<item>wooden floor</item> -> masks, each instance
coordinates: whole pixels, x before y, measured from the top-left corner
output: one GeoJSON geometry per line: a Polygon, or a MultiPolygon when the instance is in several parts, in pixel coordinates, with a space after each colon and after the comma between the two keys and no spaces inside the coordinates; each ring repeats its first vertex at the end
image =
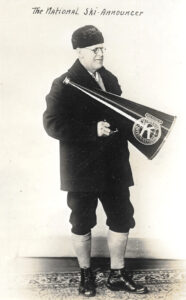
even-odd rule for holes
{"type": "MultiPolygon", "coordinates": [[[[65,257],[61,258],[43,257],[45,258],[40,257],[36,258],[29,257],[23,258],[25,257],[20,257],[15,259],[12,265],[14,272],[23,273],[32,273],[55,272],[74,272],[79,270],[76,258],[71,258],[65,257]]],[[[181,268],[186,269],[186,261],[182,260],[158,259],[142,259],[126,258],[126,266],[128,270],[139,270],[145,269],[143,270],[152,269],[179,269],[181,268]]],[[[92,258],[92,266],[94,269],[99,268],[105,270],[109,269],[109,258],[92,258]]]]}

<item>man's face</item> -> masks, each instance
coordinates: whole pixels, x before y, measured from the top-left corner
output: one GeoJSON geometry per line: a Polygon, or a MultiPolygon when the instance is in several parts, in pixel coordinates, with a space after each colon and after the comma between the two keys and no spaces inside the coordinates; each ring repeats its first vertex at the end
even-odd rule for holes
{"type": "Polygon", "coordinates": [[[101,68],[103,66],[104,50],[105,49],[103,44],[99,44],[95,45],[83,48],[77,48],[79,59],[83,66],[89,71],[93,73],[97,70],[101,68]]]}

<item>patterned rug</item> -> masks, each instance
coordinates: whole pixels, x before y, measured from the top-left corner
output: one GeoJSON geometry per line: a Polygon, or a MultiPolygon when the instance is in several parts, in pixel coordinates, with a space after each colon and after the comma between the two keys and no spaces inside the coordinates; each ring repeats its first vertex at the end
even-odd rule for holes
{"type": "MultiPolygon", "coordinates": [[[[138,295],[125,292],[113,292],[106,288],[106,280],[108,276],[108,271],[102,271],[98,269],[95,270],[97,290],[97,294],[93,299],[97,300],[116,299],[131,300],[136,299],[153,300],[157,299],[166,300],[186,300],[186,270],[142,270],[132,271],[133,279],[137,282],[145,285],[149,288],[149,293],[145,295],[138,295]]],[[[75,272],[71,273],[44,273],[18,276],[10,278],[11,283],[8,289],[0,299],[5,300],[47,300],[76,300],[87,299],[81,295],[78,295],[78,288],[80,277],[79,272],[75,272]]]]}

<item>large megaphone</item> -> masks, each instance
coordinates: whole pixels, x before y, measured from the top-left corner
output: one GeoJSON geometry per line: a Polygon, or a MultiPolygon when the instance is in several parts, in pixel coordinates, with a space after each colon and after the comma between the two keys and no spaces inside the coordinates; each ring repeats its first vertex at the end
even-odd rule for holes
{"type": "Polygon", "coordinates": [[[117,95],[101,90],[91,90],[76,83],[75,83],[68,78],[65,78],[64,83],[72,86],[76,88],[89,96],[93,99],[105,105],[128,120],[129,124],[131,128],[131,133],[129,136],[129,141],[141,152],[149,159],[153,159],[159,151],[164,143],[176,119],[176,117],[162,112],[140,104],[134,102],[123,98],[117,95]]]}

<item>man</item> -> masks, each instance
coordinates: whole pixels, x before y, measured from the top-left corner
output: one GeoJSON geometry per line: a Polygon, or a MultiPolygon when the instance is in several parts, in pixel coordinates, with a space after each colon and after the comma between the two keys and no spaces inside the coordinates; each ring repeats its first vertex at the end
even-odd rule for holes
{"type": "Polygon", "coordinates": [[[78,58],[68,72],[54,80],[52,87],[46,98],[47,108],[44,114],[44,126],[47,133],[60,141],[60,155],[61,189],[68,191],[67,202],[72,211],[70,218],[72,226],[72,238],[81,271],[81,280],[79,288],[80,293],[89,297],[96,294],[94,281],[91,270],[91,230],[96,224],[96,211],[98,198],[102,204],[107,217],[108,233],[108,243],[111,261],[111,269],[107,284],[108,288],[112,290],[124,290],[137,293],[147,293],[147,288],[135,284],[124,268],[124,255],[127,244],[129,230],[136,225],[133,216],[134,210],[129,198],[129,186],[134,185],[129,160],[129,153],[127,143],[129,132],[127,122],[121,119],[118,114],[76,88],[63,83],[66,76],[72,81],[91,90],[101,89],[118,95],[122,93],[116,77],[103,67],[104,49],[104,39],[102,34],[95,26],[87,25],[76,30],[72,36],[72,45],[77,53],[78,58]]]}

